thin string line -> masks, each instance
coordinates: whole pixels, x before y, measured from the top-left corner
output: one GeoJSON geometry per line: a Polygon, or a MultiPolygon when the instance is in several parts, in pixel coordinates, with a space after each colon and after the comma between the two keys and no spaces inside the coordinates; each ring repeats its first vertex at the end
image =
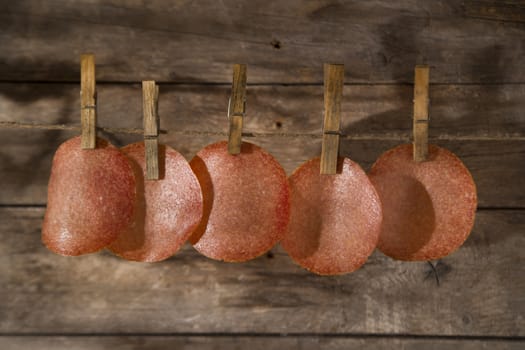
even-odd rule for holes
{"type": "MultiPolygon", "coordinates": [[[[430,136],[429,140],[447,140],[470,141],[525,141],[525,135],[504,133],[506,134],[482,135],[473,136],[469,135],[463,135],[443,134],[436,136],[430,136]]],[[[0,121],[0,128],[24,129],[47,130],[54,130],[81,131],[81,125],[24,123],[9,121],[0,121]]],[[[243,137],[264,138],[300,138],[316,140],[322,138],[322,133],[283,133],[253,132],[247,131],[242,133],[243,137]]],[[[413,137],[409,134],[402,134],[398,135],[388,134],[340,134],[341,138],[353,140],[363,140],[410,141],[413,137]]],[[[216,131],[180,130],[170,130],[160,129],[159,134],[173,134],[193,136],[228,136],[228,132],[216,131]]],[[[98,127],[97,130],[113,134],[132,134],[141,135],[145,131],[141,128],[120,128],[98,127]]]]}

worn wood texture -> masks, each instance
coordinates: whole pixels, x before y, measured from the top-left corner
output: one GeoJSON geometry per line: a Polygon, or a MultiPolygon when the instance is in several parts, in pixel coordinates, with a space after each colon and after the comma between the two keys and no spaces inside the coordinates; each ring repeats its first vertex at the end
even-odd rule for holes
{"type": "Polygon", "coordinates": [[[232,90],[228,108],[229,129],[228,136],[228,152],[233,155],[238,154],[241,152],[243,121],[245,115],[246,103],[247,66],[243,64],[235,64],[233,68],[232,90]]]}
{"type": "Polygon", "coordinates": [[[159,180],[159,154],[158,150],[159,146],[158,138],[145,138],[144,141],[145,148],[146,170],[146,180],[159,180]]]}
{"type": "MultiPolygon", "coordinates": [[[[0,129],[0,288],[0,349],[184,348],[199,349],[234,348],[281,348],[326,349],[367,348],[444,349],[521,349],[525,343],[523,254],[525,209],[525,71],[522,64],[525,53],[525,7],[522,0],[350,1],[325,0],[175,1],[51,1],[22,0],[0,3],[0,122],[77,125],[78,131],[0,129]],[[223,264],[201,257],[189,246],[168,261],[156,264],[127,263],[105,252],[68,260],[50,253],[40,244],[40,226],[44,209],[21,206],[45,204],[47,182],[53,154],[61,142],[80,133],[78,56],[89,51],[97,56],[98,126],[116,128],[142,128],[141,80],[157,80],[163,89],[159,107],[162,129],[171,130],[159,138],[190,158],[203,146],[228,137],[227,109],[233,63],[249,64],[248,113],[243,121],[245,140],[259,144],[276,156],[288,173],[321,151],[323,96],[323,62],[339,62],[345,65],[345,93],[343,97],[340,152],[367,167],[384,151],[412,137],[413,66],[428,65],[432,71],[429,141],[455,151],[470,169],[477,183],[480,208],[473,234],[459,251],[435,263],[437,278],[429,264],[395,262],[376,252],[362,269],[346,277],[317,277],[297,267],[278,246],[269,255],[244,264],[223,264]]],[[[99,134],[119,146],[142,140],[142,135],[113,134],[98,130],[99,134]]]]}
{"type": "Polygon", "coordinates": [[[75,258],[65,258],[47,251],[39,241],[43,208],[0,208],[0,300],[0,333],[131,333],[143,333],[218,332],[359,334],[363,333],[464,336],[525,336],[525,325],[522,313],[525,301],[522,291],[525,287],[522,247],[525,243],[525,212],[510,210],[479,210],[473,233],[461,249],[435,264],[439,285],[431,267],[426,263],[411,263],[394,261],[376,252],[359,271],[345,276],[321,277],[307,272],[294,264],[281,248],[276,248],[270,254],[243,264],[232,264],[217,262],[199,255],[189,246],[167,261],[155,264],[131,263],[104,252],[75,258]]]}
{"type": "Polygon", "coordinates": [[[144,138],[145,148],[146,170],[146,180],[159,180],[159,166],[158,143],[158,137],[159,133],[158,128],[159,121],[158,114],[158,110],[159,88],[154,81],[142,81],[143,105],[143,118],[144,138]]]}
{"type": "Polygon", "coordinates": [[[322,83],[322,62],[345,63],[347,82],[411,82],[414,64],[429,64],[433,70],[433,81],[441,83],[502,82],[525,82],[525,70],[521,69],[525,50],[522,6],[502,6],[500,1],[485,2],[485,7],[494,7],[501,15],[487,17],[479,2],[451,0],[423,1],[415,0],[339,1],[331,0],[301,1],[236,0],[174,1],[130,2],[93,0],[80,3],[63,0],[48,2],[34,0],[2,1],[0,8],[0,79],[22,81],[35,80],[78,81],[78,54],[87,51],[97,54],[99,81],[139,81],[150,79],[162,82],[230,82],[231,63],[242,62],[250,65],[250,82],[303,83],[322,83]]]}
{"type": "Polygon", "coordinates": [[[323,125],[322,144],[320,162],[320,174],[336,174],[339,151],[341,116],[341,105],[344,80],[344,65],[336,64],[325,64],[324,69],[324,118],[323,125]]]}
{"type": "Polygon", "coordinates": [[[349,338],[308,336],[253,336],[239,335],[205,336],[140,336],[78,336],[70,337],[64,336],[0,337],[0,345],[1,349],[18,350],[36,349],[43,350],[103,350],[107,349],[130,350],[142,349],[213,350],[221,349],[242,350],[248,348],[252,350],[283,349],[324,350],[338,350],[347,349],[378,350],[389,349],[418,350],[424,349],[433,350],[448,350],[452,349],[463,350],[522,350],[525,343],[523,340],[489,339],[421,339],[389,338],[358,336],[349,338]]]}
{"type": "Polygon", "coordinates": [[[95,63],[95,59],[93,54],[85,54],[81,56],[81,71],[80,98],[81,120],[81,147],[84,149],[94,149],[96,146],[96,98],[95,63]]]}
{"type": "Polygon", "coordinates": [[[414,87],[414,103],[413,126],[413,157],[414,161],[421,162],[426,160],[428,155],[428,135],[429,113],[428,109],[429,105],[429,66],[416,66],[415,70],[414,87]]]}
{"type": "MultiPolygon", "coordinates": [[[[525,167],[525,142],[521,141],[525,135],[525,125],[522,112],[525,108],[525,85],[431,85],[432,97],[432,126],[429,130],[431,141],[448,148],[459,155],[473,174],[478,188],[480,207],[525,207],[525,167]]],[[[251,112],[245,118],[245,133],[256,132],[276,133],[278,137],[244,138],[262,146],[275,155],[289,174],[305,160],[320,155],[321,144],[323,100],[323,86],[251,86],[246,100],[251,112]],[[296,136],[303,133],[311,134],[315,137],[296,136]]],[[[395,85],[367,86],[345,86],[345,94],[342,104],[341,133],[357,136],[373,136],[367,140],[342,139],[340,153],[359,162],[366,168],[384,151],[402,142],[410,142],[413,87],[395,85]]],[[[162,141],[172,146],[190,158],[203,146],[227,137],[228,125],[226,109],[230,92],[229,86],[162,85],[162,99],[158,102],[162,128],[179,132],[160,136],[162,141]],[[211,134],[200,135],[194,131],[211,134]]],[[[0,169],[4,182],[0,189],[0,204],[45,204],[47,182],[53,154],[60,143],[78,133],[70,131],[56,131],[0,129],[0,136],[4,145],[0,150],[0,169]]],[[[0,121],[78,124],[78,84],[0,84],[0,121]]],[[[120,128],[138,128],[142,126],[141,85],[99,85],[99,125],[120,128]]],[[[120,146],[141,140],[141,135],[113,135],[101,132],[101,136],[120,146]]]]}
{"type": "Polygon", "coordinates": [[[469,17],[505,22],[525,22],[525,3],[521,0],[489,1],[491,0],[466,0],[463,5],[465,10],[465,16],[469,17]]]}
{"type": "Polygon", "coordinates": [[[158,110],[159,88],[154,81],[142,81],[142,97],[143,119],[144,137],[156,137],[159,135],[158,118],[158,110]]]}
{"type": "MultiPolygon", "coordinates": [[[[431,98],[430,111],[432,118],[431,138],[439,135],[462,136],[495,136],[505,140],[508,136],[525,136],[525,126],[523,112],[525,108],[525,84],[463,85],[430,85],[431,98]]],[[[245,132],[260,131],[294,134],[307,132],[320,135],[322,131],[323,86],[276,86],[248,86],[247,103],[249,111],[244,124],[245,132]]],[[[405,135],[409,139],[412,133],[413,97],[413,85],[345,85],[341,109],[341,128],[343,133],[358,134],[375,134],[380,136],[405,135]]],[[[161,84],[162,95],[158,105],[162,129],[228,132],[227,109],[231,89],[230,84],[218,85],[191,85],[161,84]]],[[[70,123],[78,125],[79,84],[22,84],[0,83],[0,121],[36,122],[45,123],[70,123]]],[[[141,84],[98,84],[98,102],[99,126],[138,128],[142,126],[141,84]]]]}

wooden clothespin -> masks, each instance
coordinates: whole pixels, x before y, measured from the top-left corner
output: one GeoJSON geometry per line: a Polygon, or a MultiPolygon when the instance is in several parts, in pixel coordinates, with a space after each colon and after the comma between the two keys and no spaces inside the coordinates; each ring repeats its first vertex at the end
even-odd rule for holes
{"type": "Polygon", "coordinates": [[[243,118],[245,114],[246,100],[246,88],[247,74],[246,72],[247,68],[245,64],[234,64],[233,71],[232,92],[230,97],[228,109],[229,129],[228,152],[233,155],[239,154],[241,150],[243,118]]]}
{"type": "Polygon", "coordinates": [[[425,65],[415,66],[414,95],[413,133],[413,160],[417,162],[421,162],[426,160],[428,155],[428,134],[429,112],[429,67],[425,65]]]}
{"type": "Polygon", "coordinates": [[[342,94],[344,78],[344,65],[340,64],[324,64],[324,122],[323,131],[322,150],[320,164],[320,174],[336,174],[338,157],[340,133],[341,108],[342,94]]]}
{"type": "Polygon", "coordinates": [[[81,93],[80,91],[81,99],[81,149],[95,149],[96,145],[96,100],[95,77],[95,59],[93,54],[83,54],[81,57],[81,93]]]}
{"type": "Polygon", "coordinates": [[[159,87],[155,83],[155,81],[142,81],[143,99],[143,115],[144,137],[145,149],[146,171],[146,180],[159,180],[159,168],[158,145],[158,137],[159,133],[158,128],[158,105],[159,87]]]}

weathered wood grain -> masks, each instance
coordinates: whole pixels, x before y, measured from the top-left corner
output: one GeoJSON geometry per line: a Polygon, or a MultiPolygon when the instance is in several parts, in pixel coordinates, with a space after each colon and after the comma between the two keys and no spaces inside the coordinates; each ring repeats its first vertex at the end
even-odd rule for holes
{"type": "Polygon", "coordinates": [[[229,100],[228,111],[229,126],[228,139],[228,152],[235,155],[241,152],[243,121],[246,110],[246,92],[247,72],[247,68],[245,64],[235,64],[233,67],[233,75],[231,96],[229,100]]]}
{"type": "Polygon", "coordinates": [[[81,101],[80,105],[81,117],[81,147],[84,149],[94,149],[96,146],[96,92],[95,69],[95,59],[93,54],[83,54],[81,57],[81,80],[80,97],[81,101]]]}
{"type": "Polygon", "coordinates": [[[39,241],[43,208],[0,208],[0,300],[0,333],[112,333],[142,333],[217,332],[362,334],[367,333],[389,334],[485,336],[524,336],[525,281],[522,277],[525,272],[522,248],[525,243],[525,212],[509,210],[478,211],[474,232],[463,247],[451,255],[437,262],[436,267],[440,282],[439,287],[428,263],[396,262],[376,252],[359,271],[345,276],[322,277],[308,273],[294,264],[280,248],[273,249],[273,253],[243,264],[220,263],[199,255],[191,247],[187,247],[174,257],[162,263],[150,264],[126,262],[105,252],[74,258],[65,258],[47,251],[39,241]]]}
{"type": "Polygon", "coordinates": [[[497,0],[485,1],[481,7],[470,1],[467,8],[458,0],[416,1],[358,1],[344,2],[332,0],[302,1],[255,0],[243,1],[227,0],[221,1],[209,0],[194,2],[185,0],[141,2],[104,1],[100,0],[77,2],[62,0],[50,1],[25,0],[21,1],[3,1],[0,8],[0,79],[24,81],[34,80],[79,81],[78,55],[87,51],[96,53],[98,81],[138,81],[151,79],[161,82],[230,82],[231,64],[241,62],[249,64],[250,82],[322,83],[324,61],[345,63],[347,82],[411,82],[415,64],[429,64],[433,70],[433,81],[450,83],[495,82],[525,82],[525,69],[521,69],[525,48],[523,41],[525,31],[520,8],[502,7],[497,0]],[[486,7],[498,10],[497,21],[487,19],[486,7]]]}
{"type": "Polygon", "coordinates": [[[145,349],[210,350],[225,349],[240,350],[248,348],[252,350],[283,349],[324,350],[349,349],[378,350],[388,349],[419,350],[423,349],[434,350],[448,350],[452,349],[463,350],[521,350],[524,345],[524,341],[470,339],[466,340],[446,339],[417,339],[361,337],[339,338],[308,336],[299,337],[295,336],[252,336],[233,335],[229,336],[98,336],[50,337],[46,336],[30,337],[0,337],[0,348],[12,350],[25,350],[29,349],[50,350],[100,350],[111,349],[126,350],[145,349]]]}
{"type": "Polygon", "coordinates": [[[521,0],[492,1],[488,0],[468,0],[464,2],[465,14],[468,17],[485,19],[504,22],[525,22],[525,3],[521,0]]]}
{"type": "MultiPolygon", "coordinates": [[[[98,125],[117,128],[141,128],[141,85],[120,83],[155,79],[161,83],[160,113],[162,129],[176,130],[160,138],[190,158],[204,145],[227,137],[228,125],[226,116],[232,63],[248,63],[247,115],[243,122],[246,133],[275,133],[281,136],[243,137],[264,147],[276,156],[288,173],[308,158],[321,154],[323,62],[344,62],[346,79],[341,131],[360,140],[342,137],[340,152],[368,167],[383,151],[411,137],[413,67],[425,63],[432,69],[429,139],[457,153],[472,172],[477,183],[480,207],[525,208],[525,70],[522,63],[525,52],[525,8],[521,0],[351,1],[204,0],[144,1],[91,0],[82,2],[21,0],[0,2],[0,121],[79,124],[79,54],[93,52],[97,58],[98,125]]],[[[0,207],[0,349],[122,349],[149,348],[214,349],[219,348],[388,349],[522,349],[525,340],[524,247],[525,210],[479,210],[473,234],[459,251],[436,263],[439,287],[431,267],[424,263],[395,262],[376,252],[359,272],[341,277],[316,277],[297,267],[278,246],[268,256],[243,264],[223,264],[201,257],[189,246],[173,258],[158,264],[129,263],[106,253],[68,259],[49,253],[39,241],[43,208],[0,207]]],[[[52,155],[60,143],[78,132],[0,129],[0,205],[44,204],[52,155]]],[[[142,135],[116,135],[98,132],[119,146],[142,139],[142,135]]]]}
{"type": "Polygon", "coordinates": [[[146,171],[146,180],[159,180],[159,169],[158,138],[159,133],[158,128],[159,121],[158,114],[158,108],[159,88],[154,81],[142,81],[143,103],[143,117],[144,139],[145,149],[146,171]]]}
{"type": "MultiPolygon", "coordinates": [[[[434,141],[458,154],[472,172],[478,187],[480,207],[525,207],[525,202],[525,143],[521,141],[507,141],[506,136],[524,136],[525,85],[495,85],[489,86],[469,85],[439,86],[431,86],[431,105],[430,138],[443,136],[447,139],[434,141]],[[494,141],[468,141],[461,137],[483,137],[488,135],[496,136],[494,141]]],[[[244,120],[246,132],[282,133],[283,137],[245,138],[264,147],[277,157],[289,174],[306,159],[320,155],[321,150],[323,86],[249,86],[247,93],[248,112],[244,120]],[[319,138],[293,136],[300,133],[317,134],[319,138]]],[[[342,139],[340,154],[349,156],[367,167],[383,152],[401,142],[404,137],[408,143],[412,125],[412,86],[386,85],[382,86],[346,86],[342,109],[342,132],[352,135],[371,134],[377,135],[370,140],[358,140],[342,139]]],[[[191,131],[228,133],[227,108],[230,86],[162,85],[159,106],[161,128],[184,132],[161,135],[160,140],[176,148],[189,159],[201,148],[227,136],[207,135],[194,135],[191,131]]],[[[0,189],[0,204],[45,204],[47,183],[53,154],[61,142],[78,133],[70,131],[53,131],[0,129],[0,136],[3,146],[0,150],[0,173],[4,182],[0,189]]],[[[0,121],[79,124],[78,111],[78,86],[74,84],[0,84],[0,121]]],[[[140,128],[142,124],[141,85],[104,85],[98,84],[99,126],[126,128],[140,128]]],[[[141,140],[141,135],[111,135],[103,132],[99,134],[120,146],[141,140]]]]}
{"type": "MultiPolygon", "coordinates": [[[[441,135],[475,136],[494,135],[525,135],[525,84],[483,85],[430,85],[430,138],[441,135]]],[[[299,86],[247,86],[247,112],[243,127],[246,132],[254,131],[284,133],[316,133],[321,136],[323,121],[323,86],[299,86]]],[[[412,135],[413,85],[345,85],[342,103],[341,128],[344,134],[412,135]]],[[[220,86],[163,84],[160,88],[159,112],[161,129],[228,132],[227,111],[231,83],[220,86]]],[[[0,83],[0,121],[10,121],[49,123],[73,123],[79,125],[79,84],[18,84],[0,83]]],[[[98,126],[142,128],[142,92],[140,84],[98,84],[98,126]]]]}
{"type": "Polygon", "coordinates": [[[414,103],[413,126],[413,159],[418,162],[425,161],[428,155],[428,135],[429,113],[429,76],[430,71],[428,66],[416,66],[415,70],[414,85],[414,103]]]}
{"type": "Polygon", "coordinates": [[[344,82],[344,66],[339,64],[324,64],[324,114],[322,142],[320,161],[320,173],[334,175],[337,171],[337,165],[339,153],[341,114],[341,105],[344,82]]]}

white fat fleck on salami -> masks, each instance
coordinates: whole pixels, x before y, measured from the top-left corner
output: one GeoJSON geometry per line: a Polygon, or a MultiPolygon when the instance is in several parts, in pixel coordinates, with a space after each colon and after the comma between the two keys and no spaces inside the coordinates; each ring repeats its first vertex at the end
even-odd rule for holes
{"type": "Polygon", "coordinates": [[[237,155],[230,155],[227,150],[227,142],[217,142],[199,151],[190,164],[198,178],[203,192],[204,204],[204,213],[202,221],[190,239],[196,250],[210,258],[232,262],[246,261],[261,255],[273,247],[284,236],[289,218],[289,190],[285,172],[277,161],[270,155],[257,146],[243,141],[241,148],[241,153],[237,155]]]}
{"type": "Polygon", "coordinates": [[[365,173],[358,164],[347,158],[340,158],[338,162],[338,173],[334,175],[320,175],[320,158],[314,158],[300,166],[289,178],[291,193],[291,218],[287,233],[281,244],[294,261],[311,272],[323,275],[334,275],[352,272],[362,266],[375,248],[378,240],[382,218],[380,201],[376,192],[365,173]]]}
{"type": "Polygon", "coordinates": [[[201,220],[203,207],[201,189],[197,179],[185,158],[171,147],[164,145],[159,145],[159,160],[160,180],[145,180],[146,172],[145,149],[143,141],[122,148],[122,152],[129,157],[134,170],[137,181],[137,198],[133,220],[134,224],[121,234],[117,240],[108,247],[114,253],[125,259],[146,262],[154,262],[166,259],[175,254],[186,241],[201,220]]]}
{"type": "Polygon", "coordinates": [[[372,167],[369,175],[380,196],[383,208],[384,222],[377,248],[387,255],[395,259],[420,261],[438,259],[448,255],[462,245],[470,233],[474,223],[477,200],[476,188],[472,176],[459,158],[449,151],[434,145],[430,145],[428,159],[423,162],[415,162],[412,158],[412,144],[405,144],[394,148],[384,153],[372,167]]]}
{"type": "Polygon", "coordinates": [[[97,139],[97,148],[92,150],[82,150],[80,143],[80,137],[76,137],[63,143],[58,149],[54,156],[48,188],[47,207],[42,228],[42,241],[51,251],[64,255],[73,256],[95,252],[105,247],[114,241],[131,223],[136,195],[135,190],[135,178],[129,161],[118,149],[103,139],[97,139]]]}

